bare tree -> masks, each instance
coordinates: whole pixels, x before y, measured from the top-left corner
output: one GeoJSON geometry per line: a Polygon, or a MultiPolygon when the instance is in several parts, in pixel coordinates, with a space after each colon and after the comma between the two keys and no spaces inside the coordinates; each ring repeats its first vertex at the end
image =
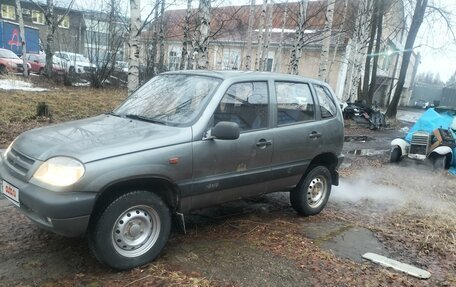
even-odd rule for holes
{"type": "Polygon", "coordinates": [[[22,50],[23,68],[23,75],[27,77],[28,76],[27,55],[26,40],[25,35],[25,31],[22,13],[22,10],[20,0],[16,0],[16,13],[18,16],[20,32],[22,50]]]}
{"type": "Polygon", "coordinates": [[[190,57],[189,56],[189,49],[191,44],[190,35],[190,24],[191,10],[192,0],[187,0],[187,6],[185,20],[183,30],[183,35],[184,33],[183,40],[182,51],[181,56],[180,69],[183,70],[188,68],[189,64],[190,57]]]}
{"type": "Polygon", "coordinates": [[[282,54],[284,43],[284,38],[285,30],[288,14],[288,0],[286,0],[285,5],[285,7],[283,13],[282,26],[279,40],[277,52],[277,59],[275,62],[274,69],[272,69],[276,72],[278,72],[279,68],[279,65],[282,61],[282,54]]]}
{"type": "Polygon", "coordinates": [[[211,0],[199,0],[199,29],[196,30],[197,34],[196,40],[195,45],[196,43],[195,54],[195,63],[198,69],[207,69],[209,65],[208,53],[210,33],[211,9],[211,0]]]}
{"type": "Polygon", "coordinates": [[[299,72],[299,60],[301,56],[301,52],[303,45],[305,29],[306,17],[308,2],[308,0],[300,0],[299,5],[299,10],[298,23],[295,34],[295,38],[293,47],[291,51],[289,69],[289,73],[297,75],[299,72]]]}
{"type": "Polygon", "coordinates": [[[267,64],[266,60],[268,57],[269,47],[271,38],[272,26],[273,15],[274,5],[270,4],[267,9],[268,12],[266,30],[265,28],[264,35],[264,42],[262,50],[261,65],[262,68],[261,71],[266,71],[267,69],[267,64]]]}
{"type": "Polygon", "coordinates": [[[129,34],[128,49],[129,47],[128,58],[129,67],[128,76],[128,93],[129,95],[135,91],[139,84],[139,65],[140,49],[140,45],[139,41],[140,35],[141,17],[140,12],[140,0],[130,0],[130,25],[129,34]]]}
{"type": "Polygon", "coordinates": [[[353,35],[349,41],[347,47],[347,57],[348,64],[347,75],[342,98],[351,101],[357,97],[358,89],[360,86],[361,74],[363,70],[363,63],[367,53],[366,49],[369,39],[369,25],[372,13],[372,0],[368,0],[366,1],[359,1],[356,12],[353,35]]]}
{"type": "Polygon", "coordinates": [[[44,15],[47,28],[46,45],[45,49],[46,57],[45,73],[46,77],[50,78],[52,77],[53,63],[54,47],[54,43],[55,33],[58,27],[64,20],[67,16],[74,4],[75,0],[70,0],[69,4],[66,6],[65,13],[59,16],[54,13],[54,7],[55,5],[54,0],[46,0],[46,9],[43,8],[41,4],[37,3],[36,0],[30,0],[37,8],[41,10],[44,15]]]}
{"type": "Polygon", "coordinates": [[[255,14],[255,0],[251,0],[250,2],[249,11],[249,16],[247,38],[247,44],[245,62],[245,70],[249,70],[251,69],[252,55],[253,51],[252,47],[253,33],[253,26],[255,14]]]}
{"type": "Polygon", "coordinates": [[[334,11],[335,5],[335,0],[328,0],[325,21],[324,31],[323,35],[322,48],[320,56],[320,63],[318,75],[318,78],[323,81],[327,80],[328,73],[329,53],[331,38],[333,22],[334,11]]]}
{"type": "Polygon", "coordinates": [[[397,86],[392,99],[388,107],[385,115],[389,118],[395,118],[397,113],[397,109],[404,85],[411,56],[413,51],[413,47],[419,30],[423,21],[426,10],[427,10],[428,0],[416,0],[415,7],[409,31],[407,35],[406,41],[403,54],[397,86]]]}
{"type": "Polygon", "coordinates": [[[268,0],[263,0],[263,2],[261,10],[260,23],[258,29],[258,45],[255,58],[255,70],[257,70],[261,71],[263,68],[262,62],[263,56],[264,35],[266,17],[266,13],[267,5],[268,0]]]}
{"type": "Polygon", "coordinates": [[[158,35],[159,41],[160,49],[158,67],[159,73],[165,71],[164,64],[164,60],[165,50],[164,46],[165,36],[165,14],[164,16],[165,6],[166,0],[160,0],[160,10],[159,31],[159,37],[158,35]]]}

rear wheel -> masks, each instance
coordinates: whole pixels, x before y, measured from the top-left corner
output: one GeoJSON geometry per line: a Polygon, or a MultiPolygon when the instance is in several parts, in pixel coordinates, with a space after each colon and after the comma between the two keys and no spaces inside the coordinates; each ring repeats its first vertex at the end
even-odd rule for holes
{"type": "Polygon", "coordinates": [[[0,74],[7,74],[8,71],[7,70],[5,66],[4,65],[0,65],[0,74]]]}
{"type": "Polygon", "coordinates": [[[392,163],[399,162],[401,159],[402,154],[401,149],[401,148],[396,146],[397,147],[392,148],[391,152],[390,153],[390,162],[392,163]]]}
{"type": "Polygon", "coordinates": [[[108,205],[106,208],[90,226],[88,235],[90,247],[97,259],[115,269],[127,269],[139,266],[147,263],[155,259],[159,254],[167,242],[170,233],[171,225],[171,218],[169,209],[163,201],[156,194],[146,191],[134,191],[121,196],[108,205]]]}
{"type": "Polygon", "coordinates": [[[290,201],[292,206],[298,213],[306,216],[315,215],[321,212],[328,200],[330,195],[332,183],[331,174],[327,167],[323,166],[314,166],[307,174],[304,179],[298,185],[295,190],[291,191],[290,196],[290,201]]]}

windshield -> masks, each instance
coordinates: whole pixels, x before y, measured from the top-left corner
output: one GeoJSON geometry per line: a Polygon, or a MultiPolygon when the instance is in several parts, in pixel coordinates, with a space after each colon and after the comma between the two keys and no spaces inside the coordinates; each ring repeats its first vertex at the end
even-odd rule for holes
{"type": "Polygon", "coordinates": [[[155,77],[140,88],[134,93],[118,108],[113,112],[118,115],[148,121],[172,125],[183,125],[191,123],[199,113],[209,97],[220,83],[220,79],[210,77],[189,75],[161,75],[155,77]]]}
{"type": "Polygon", "coordinates": [[[4,49],[0,49],[0,58],[16,59],[20,59],[19,58],[16,54],[9,50],[4,49]]]}

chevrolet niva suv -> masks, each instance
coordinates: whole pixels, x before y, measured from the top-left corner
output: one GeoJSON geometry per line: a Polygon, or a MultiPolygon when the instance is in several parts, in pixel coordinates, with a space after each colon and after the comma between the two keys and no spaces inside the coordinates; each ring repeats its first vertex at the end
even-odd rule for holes
{"type": "Polygon", "coordinates": [[[341,110],[329,86],[322,82],[301,77],[271,73],[228,71],[184,71],[165,73],[153,78],[130,96],[113,112],[91,118],[44,127],[28,131],[18,136],[2,155],[0,162],[0,178],[2,194],[34,222],[43,228],[67,236],[87,236],[91,250],[99,260],[116,269],[127,269],[147,263],[157,257],[168,240],[174,215],[185,228],[183,213],[232,200],[278,191],[290,190],[291,206],[301,215],[314,215],[319,213],[327,203],[332,185],[338,185],[338,167],[343,159],[341,153],[344,135],[341,110]]]}

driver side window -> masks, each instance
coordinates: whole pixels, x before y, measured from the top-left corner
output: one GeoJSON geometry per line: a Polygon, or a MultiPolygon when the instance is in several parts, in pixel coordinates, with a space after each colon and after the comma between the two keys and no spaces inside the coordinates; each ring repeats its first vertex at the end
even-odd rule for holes
{"type": "Polygon", "coordinates": [[[268,106],[269,102],[267,82],[247,82],[235,84],[229,87],[214,113],[214,125],[221,121],[236,122],[242,131],[256,130],[266,128],[268,125],[268,106]]]}

